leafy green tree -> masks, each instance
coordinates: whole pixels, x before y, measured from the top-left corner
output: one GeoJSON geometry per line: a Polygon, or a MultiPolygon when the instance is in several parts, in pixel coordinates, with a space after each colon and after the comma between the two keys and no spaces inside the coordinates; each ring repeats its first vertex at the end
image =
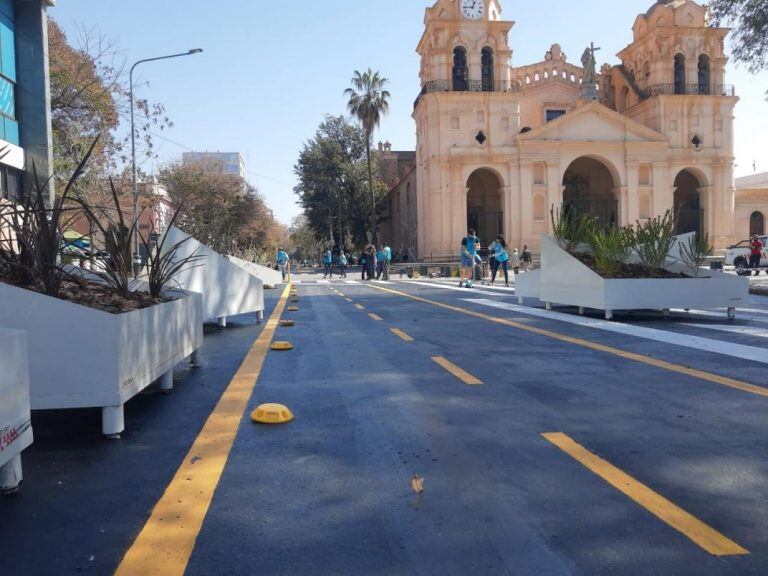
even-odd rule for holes
{"type": "Polygon", "coordinates": [[[385,88],[388,83],[387,79],[381,76],[378,71],[374,72],[369,68],[366,72],[355,71],[351,87],[344,91],[348,99],[348,110],[362,124],[366,137],[366,154],[368,170],[368,178],[371,200],[371,221],[373,242],[377,243],[376,232],[376,203],[371,156],[372,139],[374,130],[379,126],[382,116],[387,114],[389,110],[389,102],[391,95],[385,88]]]}
{"type": "Polygon", "coordinates": [[[764,0],[712,0],[710,6],[713,24],[718,26],[724,24],[733,26],[734,30],[731,37],[733,45],[733,55],[735,59],[748,65],[749,70],[754,73],[768,69],[768,3],[764,0]]]}
{"type": "MultiPolygon", "coordinates": [[[[367,243],[367,221],[370,214],[367,203],[368,189],[367,155],[369,151],[368,140],[363,130],[343,117],[328,116],[320,125],[313,139],[306,143],[294,168],[299,181],[295,191],[299,198],[309,225],[317,237],[334,246],[348,247],[350,242],[357,247],[367,243]]],[[[386,185],[377,177],[371,162],[371,170],[374,175],[373,184],[374,198],[381,198],[387,193],[386,185]]]]}

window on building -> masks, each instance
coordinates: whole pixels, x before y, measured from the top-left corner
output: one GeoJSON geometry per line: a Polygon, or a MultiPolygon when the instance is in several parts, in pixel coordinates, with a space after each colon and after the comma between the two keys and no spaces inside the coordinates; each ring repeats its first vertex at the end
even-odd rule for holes
{"type": "Polygon", "coordinates": [[[482,49],[481,59],[482,77],[482,90],[486,92],[490,92],[494,90],[494,55],[493,51],[489,46],[482,49]]]}
{"type": "Polygon", "coordinates": [[[750,237],[756,235],[761,236],[765,234],[765,218],[763,213],[759,211],[756,211],[751,214],[750,221],[750,237]]]}
{"type": "Polygon", "coordinates": [[[699,56],[698,69],[698,90],[700,95],[711,95],[710,70],[710,59],[708,55],[703,54],[699,56]]]}
{"type": "Polygon", "coordinates": [[[467,55],[466,50],[462,47],[456,47],[454,50],[454,57],[452,79],[453,91],[467,91],[469,78],[468,74],[467,55]]]}
{"type": "Polygon", "coordinates": [[[685,94],[686,74],[686,60],[683,54],[677,53],[674,58],[674,94],[679,95],[685,94]]]}
{"type": "Polygon", "coordinates": [[[535,163],[533,167],[534,185],[542,185],[546,184],[545,173],[546,175],[546,168],[545,164],[541,163],[535,163]]]}
{"type": "Polygon", "coordinates": [[[546,112],[546,122],[550,122],[566,114],[566,110],[562,109],[547,109],[546,112]]]}
{"type": "Polygon", "coordinates": [[[544,221],[546,218],[546,197],[542,194],[538,194],[534,196],[533,203],[533,215],[535,221],[544,221]]]}
{"type": "Polygon", "coordinates": [[[647,164],[642,164],[639,168],[639,184],[642,186],[651,186],[651,166],[647,164]]]}
{"type": "Polygon", "coordinates": [[[646,220],[650,219],[652,216],[652,206],[651,197],[647,194],[642,194],[639,198],[639,215],[641,219],[646,220]]]}
{"type": "Polygon", "coordinates": [[[16,59],[13,4],[10,0],[0,0],[0,138],[15,145],[19,145],[19,128],[17,120],[16,99],[16,59]]]}
{"type": "Polygon", "coordinates": [[[630,106],[630,94],[629,87],[624,86],[621,91],[620,99],[619,104],[619,111],[622,112],[626,111],[630,106]]]}

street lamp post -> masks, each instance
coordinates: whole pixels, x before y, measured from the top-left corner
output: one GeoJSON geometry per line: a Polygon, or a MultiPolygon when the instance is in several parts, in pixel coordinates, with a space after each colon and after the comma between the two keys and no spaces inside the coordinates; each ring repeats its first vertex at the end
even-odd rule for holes
{"type": "Polygon", "coordinates": [[[132,65],[129,75],[130,118],[131,122],[131,139],[132,173],[133,211],[133,223],[135,238],[135,246],[134,263],[135,275],[138,275],[138,269],[137,260],[140,265],[140,253],[138,213],[138,190],[137,173],[136,150],[135,119],[135,107],[133,77],[134,71],[139,65],[144,63],[181,57],[202,53],[202,49],[197,48],[181,53],[139,60],[132,65]]]}

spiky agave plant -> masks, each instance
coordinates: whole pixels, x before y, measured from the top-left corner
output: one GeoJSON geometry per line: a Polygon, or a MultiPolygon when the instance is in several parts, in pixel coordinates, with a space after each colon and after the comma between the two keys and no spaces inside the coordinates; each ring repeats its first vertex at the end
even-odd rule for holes
{"type": "Polygon", "coordinates": [[[555,237],[566,251],[570,253],[576,252],[585,245],[589,245],[596,229],[599,227],[598,219],[594,216],[589,214],[574,214],[569,210],[562,206],[559,208],[552,207],[550,211],[553,225],[553,233],[555,237]]]}
{"type": "Polygon", "coordinates": [[[104,251],[105,255],[97,257],[101,264],[100,269],[94,272],[108,285],[124,297],[128,296],[134,286],[133,273],[133,257],[132,250],[134,234],[136,233],[139,219],[134,217],[133,222],[128,223],[112,178],[110,176],[109,181],[112,205],[107,207],[96,205],[83,196],[78,196],[76,199],[89,219],[104,238],[104,251]]]}
{"type": "Polygon", "coordinates": [[[706,262],[707,258],[712,255],[714,250],[708,234],[695,234],[689,238],[688,243],[681,243],[680,254],[682,259],[686,266],[691,268],[695,278],[698,278],[702,267],[706,262]]]}
{"type": "Polygon", "coordinates": [[[605,278],[615,278],[621,266],[628,259],[635,241],[633,228],[629,227],[623,228],[611,227],[607,228],[598,228],[593,232],[590,244],[593,250],[597,272],[605,278]]]}
{"type": "Polygon", "coordinates": [[[675,242],[675,216],[673,210],[668,210],[665,214],[643,223],[637,222],[635,232],[636,242],[635,251],[643,264],[652,269],[662,269],[675,242]]]}
{"type": "MultiPolygon", "coordinates": [[[[187,256],[181,256],[181,249],[193,238],[189,236],[174,244],[166,247],[167,239],[167,234],[163,234],[158,245],[152,250],[146,237],[141,236],[142,242],[145,247],[148,257],[146,278],[150,295],[156,298],[161,297],[168,288],[172,286],[176,276],[182,271],[204,265],[200,262],[204,257],[195,252],[187,256]]],[[[182,204],[174,212],[167,228],[174,227],[182,211],[182,204]]]]}

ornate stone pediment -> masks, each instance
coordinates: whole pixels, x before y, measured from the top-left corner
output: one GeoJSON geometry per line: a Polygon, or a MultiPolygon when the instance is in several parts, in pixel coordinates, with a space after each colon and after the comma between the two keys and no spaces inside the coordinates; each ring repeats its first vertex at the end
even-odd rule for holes
{"type": "Polygon", "coordinates": [[[657,132],[606,107],[598,102],[591,102],[565,115],[534,130],[518,136],[520,142],[537,141],[619,142],[640,143],[668,143],[668,138],[662,134],[657,132]]]}

